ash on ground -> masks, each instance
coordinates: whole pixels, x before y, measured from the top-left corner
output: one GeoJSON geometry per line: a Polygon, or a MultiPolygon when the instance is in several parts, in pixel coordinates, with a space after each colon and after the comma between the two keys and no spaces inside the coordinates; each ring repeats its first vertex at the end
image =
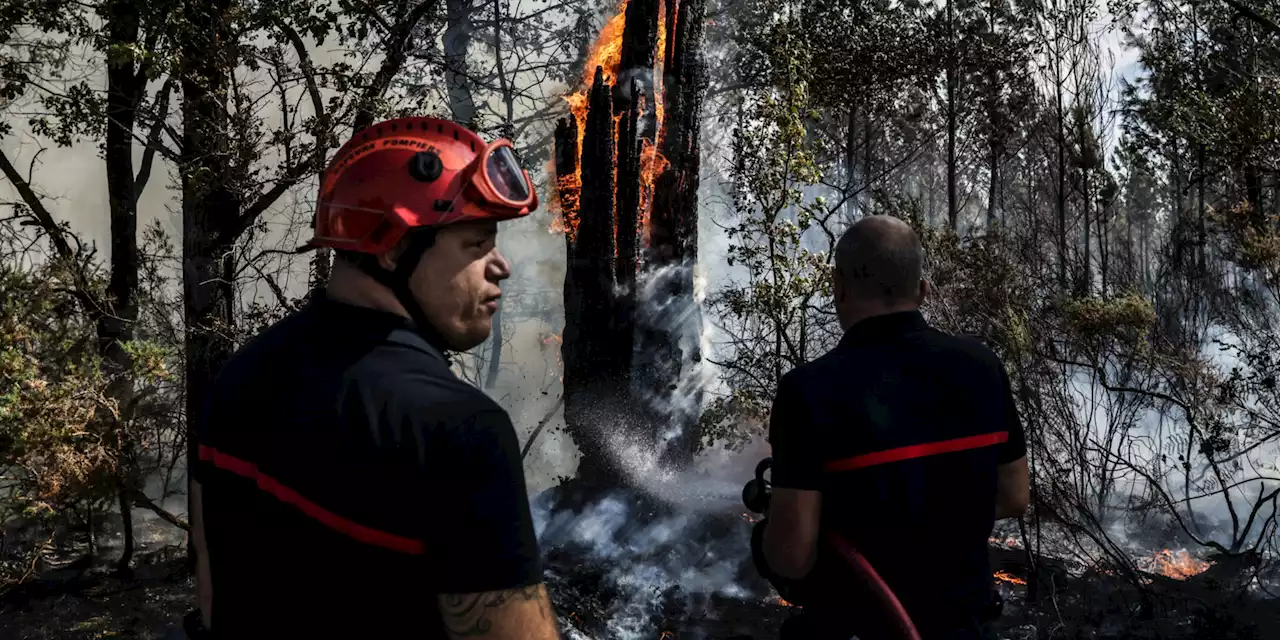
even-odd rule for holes
{"type": "MultiPolygon", "coordinates": [[[[574,509],[549,510],[549,495],[534,499],[535,515],[546,558],[546,579],[567,640],[768,640],[777,638],[780,625],[798,610],[781,602],[750,565],[748,543],[752,522],[739,511],[685,513],[636,496],[614,493],[574,509]]],[[[1210,569],[1184,580],[1144,574],[1136,585],[1119,572],[1098,568],[1079,573],[1063,561],[1040,557],[1033,581],[1025,550],[998,542],[992,546],[993,567],[1006,602],[1004,616],[995,623],[1000,640],[1038,640],[1088,638],[1098,640],[1260,640],[1280,637],[1280,602],[1253,588],[1252,568],[1218,559],[1210,569]],[[1038,593],[1029,593],[1027,581],[1037,585],[1038,593]]],[[[155,545],[137,554],[132,576],[113,576],[108,552],[94,562],[50,563],[27,583],[0,593],[0,640],[160,639],[195,605],[194,584],[186,568],[182,547],[155,545]]]]}

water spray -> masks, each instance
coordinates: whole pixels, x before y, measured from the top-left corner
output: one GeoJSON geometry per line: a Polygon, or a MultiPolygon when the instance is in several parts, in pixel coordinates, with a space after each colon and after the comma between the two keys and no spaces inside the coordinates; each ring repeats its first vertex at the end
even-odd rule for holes
{"type": "MultiPolygon", "coordinates": [[[[855,578],[866,586],[889,622],[887,638],[905,640],[920,640],[920,635],[906,610],[893,592],[863,555],[841,536],[831,530],[823,530],[821,539],[851,570],[855,578]]],[[[771,483],[764,475],[772,466],[772,457],[766,457],[757,464],[753,478],[743,487],[742,494],[743,503],[748,510],[765,516],[754,527],[751,542],[752,559],[757,569],[774,587],[781,597],[801,607],[806,606],[806,589],[802,588],[803,581],[788,580],[770,570],[763,552],[763,534],[767,521],[767,513],[771,498],[771,483]]],[[[857,610],[851,606],[848,610],[857,610]]]]}

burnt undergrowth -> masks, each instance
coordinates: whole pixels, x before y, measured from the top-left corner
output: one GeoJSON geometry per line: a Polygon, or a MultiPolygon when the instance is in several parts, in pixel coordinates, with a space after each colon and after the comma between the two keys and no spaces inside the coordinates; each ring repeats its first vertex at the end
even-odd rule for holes
{"type": "MultiPolygon", "coordinates": [[[[569,640],[617,640],[646,639],[733,640],[777,638],[782,623],[800,611],[779,600],[750,564],[748,542],[752,523],[739,511],[726,509],[686,513],[634,491],[608,491],[574,509],[549,510],[556,492],[535,497],[534,510],[546,560],[545,578],[569,640]]],[[[993,568],[1006,578],[996,582],[1006,601],[1004,615],[994,623],[1002,640],[1076,639],[1257,640],[1280,637],[1280,602],[1254,587],[1263,576],[1255,563],[1219,560],[1210,569],[1182,581],[1146,573],[1136,582],[1104,567],[1069,572],[1065,562],[1037,557],[1034,577],[1024,550],[992,547],[993,568]],[[1015,581],[1037,582],[1035,593],[1015,581]]],[[[48,565],[25,583],[0,594],[0,640],[39,639],[160,638],[195,604],[193,584],[179,546],[156,547],[137,556],[132,575],[114,572],[109,552],[94,561],[48,565]]],[[[923,551],[903,548],[904,555],[923,551]]]]}

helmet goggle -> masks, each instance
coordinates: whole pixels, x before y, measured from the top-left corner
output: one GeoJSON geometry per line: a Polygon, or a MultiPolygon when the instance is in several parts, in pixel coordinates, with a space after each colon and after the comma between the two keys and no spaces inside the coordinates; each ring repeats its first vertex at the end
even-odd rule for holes
{"type": "Polygon", "coordinates": [[[466,196],[468,203],[487,209],[503,209],[517,215],[536,209],[538,202],[536,192],[527,172],[520,165],[511,142],[505,139],[500,139],[491,143],[462,170],[461,189],[454,198],[450,208],[458,217],[467,216],[466,206],[461,212],[454,208],[459,198],[466,196]]]}

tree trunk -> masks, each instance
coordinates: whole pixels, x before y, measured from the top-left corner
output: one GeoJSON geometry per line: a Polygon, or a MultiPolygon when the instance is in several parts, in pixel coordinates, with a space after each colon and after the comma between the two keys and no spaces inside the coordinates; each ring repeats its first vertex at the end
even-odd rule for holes
{"type": "Polygon", "coordinates": [[[1089,167],[1081,170],[1081,181],[1083,196],[1082,206],[1083,210],[1083,273],[1079,284],[1080,295],[1087,297],[1092,294],[1091,235],[1092,201],[1090,192],[1089,167]]]}
{"type": "Polygon", "coordinates": [[[954,0],[947,0],[946,6],[949,42],[948,46],[946,76],[947,142],[947,194],[948,220],[951,231],[959,233],[957,189],[957,169],[956,139],[958,134],[956,85],[958,74],[955,47],[954,0]]]}
{"type": "MultiPolygon", "coordinates": [[[[222,278],[223,256],[230,248],[219,243],[221,223],[241,211],[240,201],[231,189],[227,167],[227,90],[230,71],[235,67],[225,43],[228,37],[228,14],[232,0],[185,4],[190,31],[182,38],[183,131],[180,164],[183,222],[183,278],[186,369],[185,374],[188,469],[193,468],[198,458],[195,433],[211,394],[215,375],[231,355],[231,345],[218,334],[231,314],[231,301],[226,298],[227,288],[218,284],[222,278]]],[[[194,562],[194,550],[190,545],[189,561],[194,562]]]]}
{"type": "MultiPolygon", "coordinates": [[[[138,70],[131,56],[108,54],[107,59],[107,123],[104,151],[111,227],[110,277],[107,289],[108,312],[99,316],[96,325],[99,349],[110,365],[112,378],[106,393],[116,404],[119,418],[115,425],[117,502],[123,522],[124,548],[116,569],[124,571],[130,567],[135,544],[132,514],[132,492],[139,488],[135,457],[136,444],[129,432],[133,395],[133,382],[130,373],[131,359],[124,345],[132,339],[138,313],[137,298],[139,263],[133,144],[138,107],[145,84],[145,74],[138,70]]],[[[116,1],[108,4],[106,29],[110,47],[138,47],[141,21],[136,2],[116,1]]]]}
{"type": "MultiPolygon", "coordinates": [[[[620,475],[609,455],[606,427],[615,428],[623,419],[630,361],[619,362],[619,350],[615,344],[616,324],[614,297],[615,271],[614,184],[615,132],[613,124],[612,90],[604,81],[603,69],[597,68],[588,99],[588,108],[579,164],[576,154],[576,127],[563,124],[557,129],[557,169],[562,181],[580,166],[581,184],[577,199],[579,205],[575,227],[566,235],[567,265],[564,288],[565,326],[562,336],[564,415],[567,430],[581,453],[577,478],[589,485],[613,485],[620,475]]],[[[573,200],[573,193],[561,191],[562,204],[573,200]]]]}
{"type": "Polygon", "coordinates": [[[1067,288],[1066,204],[1067,195],[1066,184],[1066,117],[1064,111],[1064,81],[1061,76],[1060,61],[1060,53],[1056,49],[1060,45],[1055,42],[1055,55],[1052,61],[1054,66],[1056,117],[1056,134],[1057,176],[1055,194],[1058,226],[1057,230],[1058,270],[1059,290],[1065,292],[1067,288]]]}
{"type": "Polygon", "coordinates": [[[857,112],[856,99],[852,99],[848,111],[847,126],[844,149],[845,156],[844,161],[846,173],[846,199],[843,207],[847,222],[852,223],[856,209],[856,200],[852,195],[857,189],[856,132],[857,112]]]}
{"type": "MultiPolygon", "coordinates": [[[[445,69],[445,78],[448,94],[448,104],[454,121],[470,126],[476,116],[476,109],[472,95],[467,68],[467,59],[472,31],[472,0],[446,0],[446,28],[443,38],[445,69]]],[[[501,25],[495,22],[495,33],[500,33],[501,25]]]]}
{"type": "Polygon", "coordinates": [[[564,215],[568,264],[564,288],[565,324],[562,341],[565,426],[582,454],[577,478],[581,485],[608,486],[626,482],[609,447],[619,439],[645,446],[665,446],[669,461],[689,460],[698,441],[696,425],[701,395],[678,389],[681,376],[700,361],[696,342],[686,334],[702,322],[693,301],[692,274],[697,238],[698,139],[705,74],[698,51],[702,38],[704,7],[702,0],[671,1],[633,0],[628,3],[617,86],[607,85],[603,68],[597,68],[587,100],[585,122],[562,120],[555,131],[558,193],[564,215]],[[664,120],[657,124],[652,75],[660,20],[668,30],[664,60],[664,120]],[[649,182],[658,171],[649,220],[642,281],[637,282],[640,232],[649,182]],[[656,136],[667,168],[657,168],[646,152],[656,136]],[[584,126],[580,151],[577,142],[578,126],[584,126]],[[662,435],[673,431],[681,435],[671,440],[662,435]]]}
{"type": "Polygon", "coordinates": [[[872,204],[873,160],[873,130],[874,116],[870,103],[865,110],[863,137],[863,165],[861,186],[863,191],[860,195],[860,200],[862,201],[861,210],[865,212],[870,212],[872,204]]]}
{"type": "Polygon", "coordinates": [[[681,383],[694,378],[701,361],[699,337],[701,330],[701,312],[694,299],[693,270],[697,257],[701,108],[707,80],[701,53],[705,14],[705,0],[683,0],[678,3],[673,53],[665,75],[672,80],[666,84],[666,110],[661,152],[670,164],[656,182],[651,218],[643,289],[648,298],[637,302],[640,347],[636,373],[644,376],[640,389],[658,436],[658,445],[666,462],[679,468],[690,462],[700,442],[699,423],[702,400],[700,387],[681,383]]]}

